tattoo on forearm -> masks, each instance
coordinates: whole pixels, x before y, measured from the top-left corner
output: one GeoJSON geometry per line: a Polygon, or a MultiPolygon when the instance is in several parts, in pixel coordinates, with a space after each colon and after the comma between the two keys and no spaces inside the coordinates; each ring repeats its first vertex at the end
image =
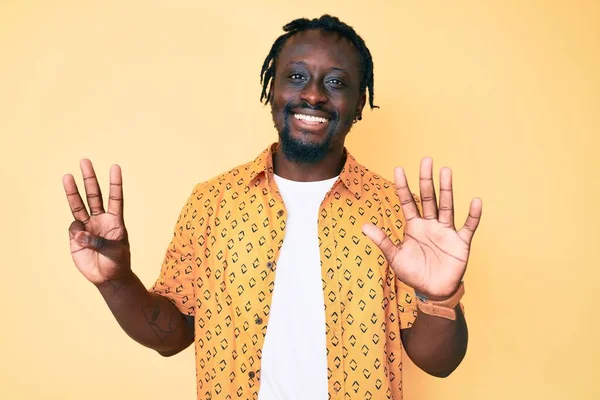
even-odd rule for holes
{"type": "Polygon", "coordinates": [[[172,320],[167,316],[160,313],[160,305],[154,306],[143,306],[142,310],[149,325],[159,340],[163,342],[168,336],[176,331],[176,327],[172,320]]]}

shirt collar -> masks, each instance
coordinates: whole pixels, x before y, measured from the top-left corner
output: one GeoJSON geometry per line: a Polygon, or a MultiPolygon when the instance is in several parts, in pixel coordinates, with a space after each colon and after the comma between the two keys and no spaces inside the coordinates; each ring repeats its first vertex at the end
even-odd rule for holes
{"type": "MultiPolygon", "coordinates": [[[[356,199],[360,199],[362,188],[362,179],[366,172],[366,168],[357,162],[355,158],[344,147],[344,155],[346,159],[344,166],[340,174],[340,180],[348,190],[350,190],[356,199]]],[[[273,155],[277,148],[278,142],[272,144],[263,151],[250,163],[246,166],[247,174],[246,183],[248,186],[257,178],[264,173],[270,182],[274,173],[273,164],[273,155]]]]}

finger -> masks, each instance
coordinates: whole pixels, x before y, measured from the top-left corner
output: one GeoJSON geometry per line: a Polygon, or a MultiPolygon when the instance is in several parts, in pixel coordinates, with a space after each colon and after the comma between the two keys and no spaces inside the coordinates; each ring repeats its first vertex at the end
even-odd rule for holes
{"type": "Polygon", "coordinates": [[[75,240],[75,235],[79,232],[85,231],[85,225],[80,221],[76,220],[74,221],[73,221],[69,227],[69,238],[73,240],[75,240]]]}
{"type": "Polygon", "coordinates": [[[123,258],[124,247],[120,241],[110,240],[97,235],[94,235],[85,231],[77,231],[74,235],[74,239],[80,246],[94,250],[110,259],[117,262],[123,258]]]}
{"type": "Polygon", "coordinates": [[[91,161],[87,159],[83,159],[80,163],[81,170],[83,175],[84,183],[88,204],[91,216],[98,215],[104,212],[102,196],[95,172],[92,165],[91,161]]]}
{"type": "Polygon", "coordinates": [[[468,217],[464,225],[458,232],[459,236],[466,242],[464,243],[470,244],[473,236],[479,224],[482,213],[482,201],[478,198],[474,198],[471,203],[468,217]]]}
{"type": "Polygon", "coordinates": [[[63,178],[63,184],[64,188],[72,214],[75,220],[79,221],[85,224],[89,221],[90,217],[80,195],[76,184],[74,178],[71,174],[66,174],[63,178]]]}
{"type": "Polygon", "coordinates": [[[430,157],[426,157],[421,160],[420,169],[419,180],[421,200],[423,211],[423,219],[436,219],[438,214],[437,203],[433,179],[433,161],[430,157]]]}
{"type": "Polygon", "coordinates": [[[401,167],[397,167],[394,172],[394,176],[397,192],[399,196],[403,213],[407,222],[419,216],[419,212],[417,207],[413,196],[409,188],[404,171],[401,167]]]}
{"type": "Polygon", "coordinates": [[[109,194],[108,209],[108,213],[112,214],[121,218],[123,218],[123,201],[122,178],[121,168],[117,165],[112,165],[110,172],[110,185],[109,194]]]}
{"type": "Polygon", "coordinates": [[[394,260],[399,249],[393,243],[387,235],[379,228],[372,224],[366,224],[362,226],[362,232],[377,245],[387,259],[389,264],[392,265],[393,261],[394,260]]]}
{"type": "Polygon", "coordinates": [[[442,168],[440,171],[440,193],[439,210],[438,221],[447,226],[454,227],[453,193],[452,184],[452,171],[448,168],[442,168]]]}

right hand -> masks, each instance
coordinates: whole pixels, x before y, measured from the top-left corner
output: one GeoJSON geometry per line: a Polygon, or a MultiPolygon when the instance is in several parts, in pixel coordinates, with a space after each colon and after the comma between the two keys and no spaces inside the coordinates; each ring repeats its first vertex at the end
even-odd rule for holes
{"type": "Polygon", "coordinates": [[[130,251],[127,232],[124,224],[123,213],[123,196],[121,168],[117,165],[112,165],[110,172],[110,185],[108,207],[108,212],[104,210],[101,191],[91,162],[86,159],[82,159],[80,165],[83,177],[89,212],[83,202],[73,176],[69,173],[63,177],[63,184],[71,211],[75,219],[69,227],[70,249],[74,263],[84,277],[97,286],[121,279],[131,274],[130,263],[130,251]]]}

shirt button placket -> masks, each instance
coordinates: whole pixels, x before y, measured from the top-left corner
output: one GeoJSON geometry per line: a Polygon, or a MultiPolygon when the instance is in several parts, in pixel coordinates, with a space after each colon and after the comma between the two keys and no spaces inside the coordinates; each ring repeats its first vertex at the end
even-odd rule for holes
{"type": "Polygon", "coordinates": [[[337,256],[335,243],[336,233],[333,224],[333,203],[330,201],[328,205],[324,204],[323,207],[327,207],[328,211],[325,217],[319,215],[319,234],[322,239],[323,244],[321,251],[329,250],[332,254],[328,259],[321,253],[321,258],[323,262],[323,269],[322,273],[327,285],[325,289],[326,292],[334,291],[336,295],[334,299],[328,304],[326,319],[331,328],[327,338],[328,341],[327,346],[329,350],[328,360],[328,364],[332,371],[332,378],[335,395],[331,397],[331,400],[339,400],[343,399],[344,391],[344,375],[343,354],[342,349],[343,345],[342,334],[342,318],[339,287],[338,272],[337,266],[335,261],[337,256]],[[333,274],[330,280],[327,272],[330,268],[334,270],[333,274]],[[334,336],[339,344],[334,347],[332,343],[334,336]],[[329,231],[328,236],[325,236],[324,230],[326,227],[329,231]],[[335,324],[333,322],[334,317],[333,314],[337,314],[337,320],[335,324]]]}

